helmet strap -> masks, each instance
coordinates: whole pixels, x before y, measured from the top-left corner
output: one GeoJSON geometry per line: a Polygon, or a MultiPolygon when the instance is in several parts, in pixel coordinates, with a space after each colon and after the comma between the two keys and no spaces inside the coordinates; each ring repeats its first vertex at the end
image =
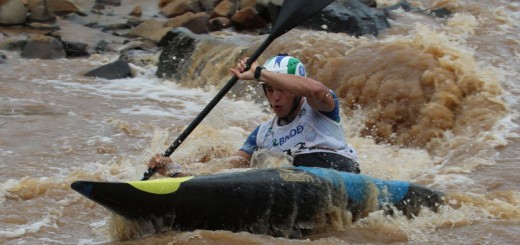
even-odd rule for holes
{"type": "MultiPolygon", "coordinates": [[[[293,105],[290,112],[284,117],[279,119],[287,122],[288,117],[290,117],[298,108],[300,104],[302,97],[300,96],[296,96],[293,102],[293,105]]],[[[262,87],[265,95],[267,99],[267,92],[264,84],[262,87]]],[[[268,100],[269,104],[272,109],[272,105],[270,102],[268,98],[268,100]]]]}
{"type": "Polygon", "coordinates": [[[300,104],[302,97],[300,96],[296,96],[294,100],[293,105],[290,112],[284,117],[279,119],[285,121],[287,122],[285,123],[289,123],[291,121],[287,120],[291,115],[297,110],[300,104]]]}
{"type": "MultiPolygon", "coordinates": [[[[262,86],[264,93],[267,99],[267,92],[265,86],[265,84],[262,85],[262,86]]],[[[271,108],[273,107],[268,98],[267,101],[268,101],[271,108]]]]}

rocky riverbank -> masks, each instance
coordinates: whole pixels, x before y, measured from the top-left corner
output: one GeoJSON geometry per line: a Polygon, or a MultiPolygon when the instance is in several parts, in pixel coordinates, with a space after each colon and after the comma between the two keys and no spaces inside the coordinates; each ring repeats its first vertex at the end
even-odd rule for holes
{"type": "MultiPolygon", "coordinates": [[[[271,25],[275,20],[280,7],[280,1],[242,0],[160,0],[144,5],[142,1],[130,0],[88,0],[84,1],[62,0],[0,0],[0,49],[19,50],[22,58],[56,59],[88,56],[95,53],[118,52],[123,58],[128,56],[128,50],[146,50],[152,52],[167,50],[181,56],[189,57],[189,46],[179,44],[180,38],[186,45],[186,37],[193,39],[224,30],[241,33],[258,34],[268,33],[271,25]],[[85,35],[74,35],[80,28],[85,35]],[[172,33],[183,33],[181,38],[176,34],[168,35],[172,33]]],[[[351,1],[337,1],[328,6],[319,14],[302,24],[301,27],[332,32],[342,32],[357,36],[377,34],[390,26],[388,20],[391,16],[390,11],[401,8],[407,11],[422,11],[428,14],[445,14],[450,12],[420,10],[405,2],[386,8],[378,8],[373,0],[353,0],[351,1]]],[[[105,67],[89,72],[85,75],[111,79],[132,76],[127,59],[121,59],[105,67]]],[[[169,69],[179,65],[170,63],[158,68],[168,72],[157,72],[161,75],[175,76],[175,69],[169,69]]],[[[0,52],[0,64],[8,62],[6,56],[0,52]]],[[[194,44],[196,40],[188,43],[194,44]]]]}

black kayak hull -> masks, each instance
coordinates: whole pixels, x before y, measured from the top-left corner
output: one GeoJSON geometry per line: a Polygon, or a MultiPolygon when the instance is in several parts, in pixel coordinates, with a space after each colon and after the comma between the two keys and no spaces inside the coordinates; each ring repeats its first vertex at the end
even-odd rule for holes
{"type": "Polygon", "coordinates": [[[106,182],[76,181],[71,185],[74,190],[114,212],[127,218],[148,221],[160,219],[162,223],[178,230],[193,230],[197,229],[243,231],[259,234],[266,234],[285,237],[294,237],[303,232],[323,230],[329,225],[332,217],[350,217],[354,219],[369,212],[393,206],[410,217],[417,214],[422,206],[435,210],[442,202],[442,193],[431,190],[421,186],[402,181],[385,181],[365,176],[318,168],[297,167],[292,168],[263,169],[195,177],[168,178],[144,181],[118,182],[106,182]]]}

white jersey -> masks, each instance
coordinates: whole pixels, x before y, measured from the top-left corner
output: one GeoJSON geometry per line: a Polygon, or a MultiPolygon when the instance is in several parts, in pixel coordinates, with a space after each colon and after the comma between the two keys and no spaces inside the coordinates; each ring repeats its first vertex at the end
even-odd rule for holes
{"type": "Polygon", "coordinates": [[[277,123],[279,118],[275,117],[268,121],[261,124],[252,134],[254,137],[250,136],[244,145],[241,149],[251,154],[253,149],[247,147],[249,140],[249,146],[256,146],[257,149],[267,149],[277,152],[286,152],[294,156],[305,153],[320,152],[332,152],[343,155],[348,158],[357,161],[357,154],[354,149],[346,144],[342,125],[339,120],[339,105],[336,98],[336,107],[334,111],[326,115],[313,109],[304,98],[303,105],[297,116],[291,123],[282,126],[277,123]],[[331,119],[337,117],[337,121],[331,119]]]}

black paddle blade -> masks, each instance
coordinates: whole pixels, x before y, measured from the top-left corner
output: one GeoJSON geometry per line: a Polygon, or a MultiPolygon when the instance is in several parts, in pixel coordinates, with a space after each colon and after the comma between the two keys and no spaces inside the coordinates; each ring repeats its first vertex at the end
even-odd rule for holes
{"type": "Polygon", "coordinates": [[[154,175],[157,170],[155,169],[157,168],[148,168],[147,172],[145,172],[142,179],[140,180],[147,180],[152,176],[154,175]]]}
{"type": "Polygon", "coordinates": [[[316,14],[332,2],[335,0],[285,0],[282,5],[280,12],[278,15],[276,22],[273,26],[270,36],[273,39],[280,36],[306,20],[316,14]]]}

